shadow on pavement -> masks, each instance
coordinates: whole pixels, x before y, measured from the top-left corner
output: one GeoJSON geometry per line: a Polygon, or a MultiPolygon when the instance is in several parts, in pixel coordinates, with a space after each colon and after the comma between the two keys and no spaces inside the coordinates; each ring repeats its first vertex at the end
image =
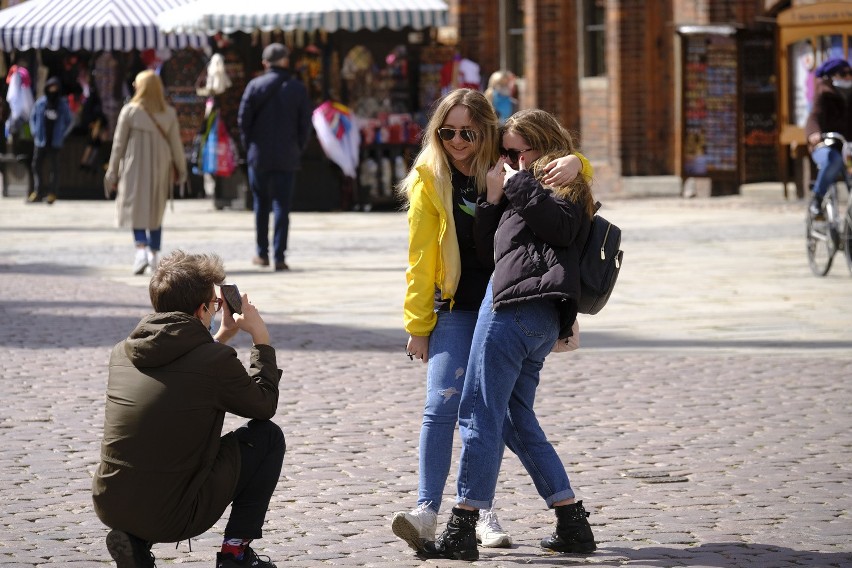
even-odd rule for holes
{"type": "Polygon", "coordinates": [[[769,567],[794,565],[812,567],[846,567],[852,565],[852,553],[831,553],[793,549],[774,545],[735,543],[710,543],[686,548],[655,546],[637,548],[601,547],[593,555],[551,554],[538,549],[535,553],[520,547],[496,554],[490,549],[480,549],[480,561],[496,561],[503,565],[507,563],[544,566],[569,566],[586,565],[619,567],[626,566],[661,568],[687,567],[724,568],[743,566],[756,566],[769,567]]]}

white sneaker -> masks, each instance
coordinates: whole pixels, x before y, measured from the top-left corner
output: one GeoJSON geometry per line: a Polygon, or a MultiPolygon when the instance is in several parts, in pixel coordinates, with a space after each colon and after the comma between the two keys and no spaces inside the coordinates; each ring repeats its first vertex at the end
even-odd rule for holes
{"type": "Polygon", "coordinates": [[[480,510],[480,516],[476,528],[476,534],[477,540],[483,547],[492,548],[508,548],[512,546],[512,538],[501,526],[496,514],[492,509],[480,510]]]}
{"type": "Polygon", "coordinates": [[[147,253],[147,263],[150,268],[152,273],[156,270],[158,265],[158,261],[159,261],[157,252],[152,251],[148,250],[147,253]]]}
{"type": "Polygon", "coordinates": [[[404,541],[415,551],[421,551],[426,541],[434,541],[437,528],[437,513],[427,503],[423,503],[410,513],[402,512],[395,513],[392,520],[392,530],[395,535],[404,541]]]}
{"type": "Polygon", "coordinates": [[[137,248],[135,257],[133,265],[133,271],[134,275],[142,275],[148,265],[148,260],[146,250],[142,248],[137,248]]]}

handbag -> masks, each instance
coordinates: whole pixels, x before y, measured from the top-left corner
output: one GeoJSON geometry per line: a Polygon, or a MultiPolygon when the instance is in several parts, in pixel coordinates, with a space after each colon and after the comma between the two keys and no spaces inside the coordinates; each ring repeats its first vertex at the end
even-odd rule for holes
{"type": "MultiPolygon", "coordinates": [[[[592,219],[590,230],[579,259],[579,267],[581,283],[581,292],[578,304],[578,312],[586,314],[596,314],[605,306],[613,290],[619,274],[624,252],[620,250],[621,234],[621,229],[617,226],[599,215],[595,214],[592,219]]],[[[596,202],[596,212],[602,204],[596,202]]]]}

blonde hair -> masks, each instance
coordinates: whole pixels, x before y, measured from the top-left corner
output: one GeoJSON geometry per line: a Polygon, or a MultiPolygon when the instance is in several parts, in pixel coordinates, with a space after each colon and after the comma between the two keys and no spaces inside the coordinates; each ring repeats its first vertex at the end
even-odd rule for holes
{"type": "Polygon", "coordinates": [[[514,74],[507,70],[499,70],[492,73],[489,78],[485,92],[485,96],[489,101],[493,101],[493,95],[495,88],[504,83],[508,85],[514,78],[514,74]]]}
{"type": "Polygon", "coordinates": [[[413,187],[420,177],[416,169],[420,166],[426,166],[433,175],[440,188],[451,188],[451,172],[449,160],[437,131],[444,123],[449,112],[456,106],[466,106],[470,114],[472,129],[476,131],[476,145],[471,170],[478,193],[485,193],[486,172],[498,160],[498,119],[491,105],[481,92],[470,89],[458,89],[449,93],[440,100],[430,118],[423,134],[422,147],[415,160],[412,168],[404,179],[397,185],[397,193],[407,204],[413,187]]]}
{"type": "MultiPolygon", "coordinates": [[[[545,174],[543,167],[553,160],[574,153],[577,149],[573,138],[568,130],[564,128],[554,116],[544,110],[536,109],[526,109],[517,112],[510,117],[500,131],[501,136],[509,131],[522,137],[531,148],[541,153],[541,156],[530,164],[528,168],[537,180],[541,180],[545,174]]],[[[591,217],[595,212],[595,202],[589,184],[580,173],[575,179],[560,187],[551,188],[556,196],[582,206],[591,217]]]]}
{"type": "Polygon", "coordinates": [[[164,90],[161,78],[151,70],[146,70],[137,74],[134,81],[135,92],[130,102],[138,104],[142,106],[150,112],[161,112],[166,110],[167,105],[164,94],[164,90]]]}

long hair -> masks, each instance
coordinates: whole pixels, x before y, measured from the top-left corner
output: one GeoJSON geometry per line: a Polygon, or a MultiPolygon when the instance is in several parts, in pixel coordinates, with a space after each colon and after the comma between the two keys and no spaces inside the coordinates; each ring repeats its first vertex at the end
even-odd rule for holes
{"type": "Polygon", "coordinates": [[[156,312],[165,312],[178,311],[191,314],[201,305],[209,302],[215,286],[224,282],[226,275],[221,258],[215,254],[190,254],[178,249],[162,258],[149,283],[149,294],[152,305],[156,312]]]}
{"type": "Polygon", "coordinates": [[[150,70],[146,70],[137,74],[134,81],[135,92],[130,102],[139,104],[152,113],[161,112],[165,110],[167,106],[164,94],[164,89],[160,77],[150,70]]]}
{"type": "Polygon", "coordinates": [[[440,100],[430,118],[423,134],[422,146],[409,173],[397,186],[397,193],[407,204],[411,191],[419,176],[416,169],[423,164],[432,172],[440,188],[451,188],[451,173],[450,164],[437,131],[444,123],[449,112],[458,105],[467,107],[471,118],[471,126],[477,132],[476,147],[471,169],[477,191],[484,194],[486,188],[485,183],[487,171],[498,160],[498,119],[493,108],[481,92],[470,89],[458,89],[449,93],[440,100]]]}
{"type": "MultiPolygon", "coordinates": [[[[575,152],[577,148],[569,131],[563,127],[555,117],[546,111],[538,109],[526,109],[514,113],[501,128],[500,133],[512,132],[522,137],[531,148],[540,152],[541,156],[530,164],[528,168],[537,180],[541,180],[545,175],[544,166],[555,159],[575,152]]],[[[576,178],[563,186],[550,188],[556,196],[582,206],[592,216],[595,212],[595,203],[588,183],[580,173],[576,178]]]]}

